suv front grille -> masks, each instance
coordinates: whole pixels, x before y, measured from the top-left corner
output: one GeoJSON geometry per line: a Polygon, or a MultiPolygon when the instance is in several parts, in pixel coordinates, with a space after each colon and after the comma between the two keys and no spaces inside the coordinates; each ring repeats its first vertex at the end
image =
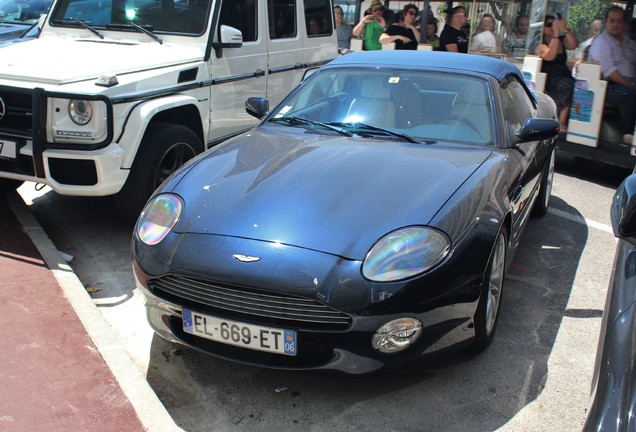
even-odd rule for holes
{"type": "Polygon", "coordinates": [[[345,330],[351,325],[352,317],[313,299],[276,293],[253,290],[245,287],[223,285],[204,280],[181,276],[171,275],[148,281],[150,289],[159,297],[199,310],[220,313],[229,317],[235,316],[239,319],[249,316],[256,318],[259,322],[285,326],[289,328],[345,330]]]}
{"type": "Polygon", "coordinates": [[[0,132],[14,134],[25,137],[30,137],[32,134],[33,100],[33,96],[31,91],[4,87],[0,87],[0,94],[5,110],[5,114],[0,121],[0,132]]]}

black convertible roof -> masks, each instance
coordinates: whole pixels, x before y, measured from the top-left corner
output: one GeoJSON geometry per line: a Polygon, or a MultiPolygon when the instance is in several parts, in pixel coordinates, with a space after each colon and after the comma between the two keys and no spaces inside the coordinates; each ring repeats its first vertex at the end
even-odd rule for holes
{"type": "Polygon", "coordinates": [[[430,69],[450,69],[464,72],[469,71],[491,75],[499,80],[510,74],[514,74],[524,81],[520,70],[515,66],[505,61],[485,56],[479,55],[429,51],[393,50],[381,50],[352,53],[339,57],[328,64],[335,66],[354,65],[359,66],[380,67],[384,66],[416,68],[420,67],[430,69]]]}

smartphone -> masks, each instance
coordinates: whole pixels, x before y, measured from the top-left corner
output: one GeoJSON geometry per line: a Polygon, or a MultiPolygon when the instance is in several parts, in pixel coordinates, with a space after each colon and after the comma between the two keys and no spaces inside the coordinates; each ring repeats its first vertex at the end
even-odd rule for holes
{"type": "Polygon", "coordinates": [[[558,12],[557,11],[556,16],[558,20],[562,20],[563,18],[562,19],[562,14],[558,12]]]}

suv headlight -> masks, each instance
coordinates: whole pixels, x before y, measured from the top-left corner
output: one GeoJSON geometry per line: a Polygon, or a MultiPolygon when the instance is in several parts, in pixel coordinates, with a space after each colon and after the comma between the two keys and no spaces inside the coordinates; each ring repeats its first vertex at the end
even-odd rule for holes
{"type": "Polygon", "coordinates": [[[49,129],[47,135],[48,141],[63,144],[89,144],[102,142],[108,138],[108,120],[109,110],[106,101],[101,99],[84,99],[50,98],[48,105],[49,117],[51,121],[48,125],[49,129]]]}
{"type": "Polygon", "coordinates": [[[84,100],[70,100],[68,108],[69,115],[74,123],[81,126],[85,125],[91,121],[92,117],[93,109],[90,101],[84,100]]]}

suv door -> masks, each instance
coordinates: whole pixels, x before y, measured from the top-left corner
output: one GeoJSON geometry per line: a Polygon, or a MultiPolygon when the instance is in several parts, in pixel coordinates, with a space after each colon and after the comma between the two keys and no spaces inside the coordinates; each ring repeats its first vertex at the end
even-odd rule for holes
{"type": "Polygon", "coordinates": [[[208,141],[219,141],[249,129],[257,125],[257,120],[245,112],[245,101],[250,97],[266,97],[267,42],[264,36],[265,22],[265,12],[262,7],[264,2],[249,0],[222,0],[216,32],[218,34],[221,24],[241,30],[243,38],[242,46],[238,48],[222,48],[222,55],[218,59],[213,49],[209,66],[212,85],[210,92],[210,132],[208,141]]]}

